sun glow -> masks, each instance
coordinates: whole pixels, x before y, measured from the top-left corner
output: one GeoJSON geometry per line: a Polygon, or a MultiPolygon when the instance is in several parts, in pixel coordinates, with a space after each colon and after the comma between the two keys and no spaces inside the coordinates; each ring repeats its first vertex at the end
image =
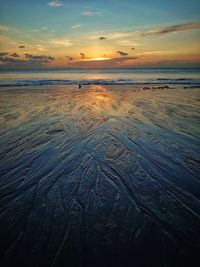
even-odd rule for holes
{"type": "Polygon", "coordinates": [[[85,59],[85,61],[98,61],[105,60],[109,60],[112,58],[104,57],[97,57],[95,58],[85,59]]]}

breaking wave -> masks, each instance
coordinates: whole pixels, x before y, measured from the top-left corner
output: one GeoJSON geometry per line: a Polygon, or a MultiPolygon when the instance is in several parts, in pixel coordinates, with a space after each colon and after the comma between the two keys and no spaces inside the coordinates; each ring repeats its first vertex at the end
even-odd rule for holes
{"type": "Polygon", "coordinates": [[[87,85],[94,84],[111,85],[130,84],[134,85],[135,84],[193,84],[195,85],[200,84],[200,79],[196,78],[158,78],[154,79],[79,79],[81,80],[73,79],[32,79],[6,80],[0,81],[0,87],[7,86],[30,86],[37,85],[35,86],[46,85],[74,85],[78,84],[87,85]]]}

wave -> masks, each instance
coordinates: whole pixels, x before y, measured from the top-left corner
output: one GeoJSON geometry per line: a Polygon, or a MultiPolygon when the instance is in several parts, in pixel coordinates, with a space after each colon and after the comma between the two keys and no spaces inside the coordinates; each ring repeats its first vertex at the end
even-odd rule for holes
{"type": "Polygon", "coordinates": [[[90,85],[94,84],[103,85],[116,85],[125,84],[123,85],[130,84],[134,85],[145,84],[189,84],[200,85],[200,79],[196,78],[156,78],[154,79],[102,79],[88,79],[74,80],[66,79],[68,80],[60,79],[30,79],[26,80],[22,79],[18,80],[6,80],[0,81],[0,87],[11,86],[31,86],[50,85],[76,85],[80,84],[85,85],[90,85]]]}

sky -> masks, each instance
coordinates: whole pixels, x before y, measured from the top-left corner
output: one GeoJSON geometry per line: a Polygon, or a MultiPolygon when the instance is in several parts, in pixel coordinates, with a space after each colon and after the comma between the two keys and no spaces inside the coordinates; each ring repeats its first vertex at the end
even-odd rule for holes
{"type": "Polygon", "coordinates": [[[0,69],[65,68],[110,68],[155,67],[200,67],[200,0],[139,0],[65,0],[61,1],[41,0],[0,0],[0,69]]]}

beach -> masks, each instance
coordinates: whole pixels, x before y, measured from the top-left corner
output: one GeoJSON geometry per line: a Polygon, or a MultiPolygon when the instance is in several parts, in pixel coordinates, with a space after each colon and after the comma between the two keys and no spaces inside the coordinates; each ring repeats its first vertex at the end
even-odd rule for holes
{"type": "Polygon", "coordinates": [[[0,267],[200,267],[200,15],[200,1],[122,0],[51,0],[47,1],[35,0],[1,0],[0,5],[0,267]]]}
{"type": "Polygon", "coordinates": [[[0,91],[0,159],[1,178],[0,183],[0,225],[1,257],[6,267],[17,263],[23,266],[163,266],[197,266],[200,246],[200,167],[199,163],[200,155],[200,113],[200,86],[165,84],[84,85],[79,90],[77,85],[63,85],[1,86],[0,91]]]}

